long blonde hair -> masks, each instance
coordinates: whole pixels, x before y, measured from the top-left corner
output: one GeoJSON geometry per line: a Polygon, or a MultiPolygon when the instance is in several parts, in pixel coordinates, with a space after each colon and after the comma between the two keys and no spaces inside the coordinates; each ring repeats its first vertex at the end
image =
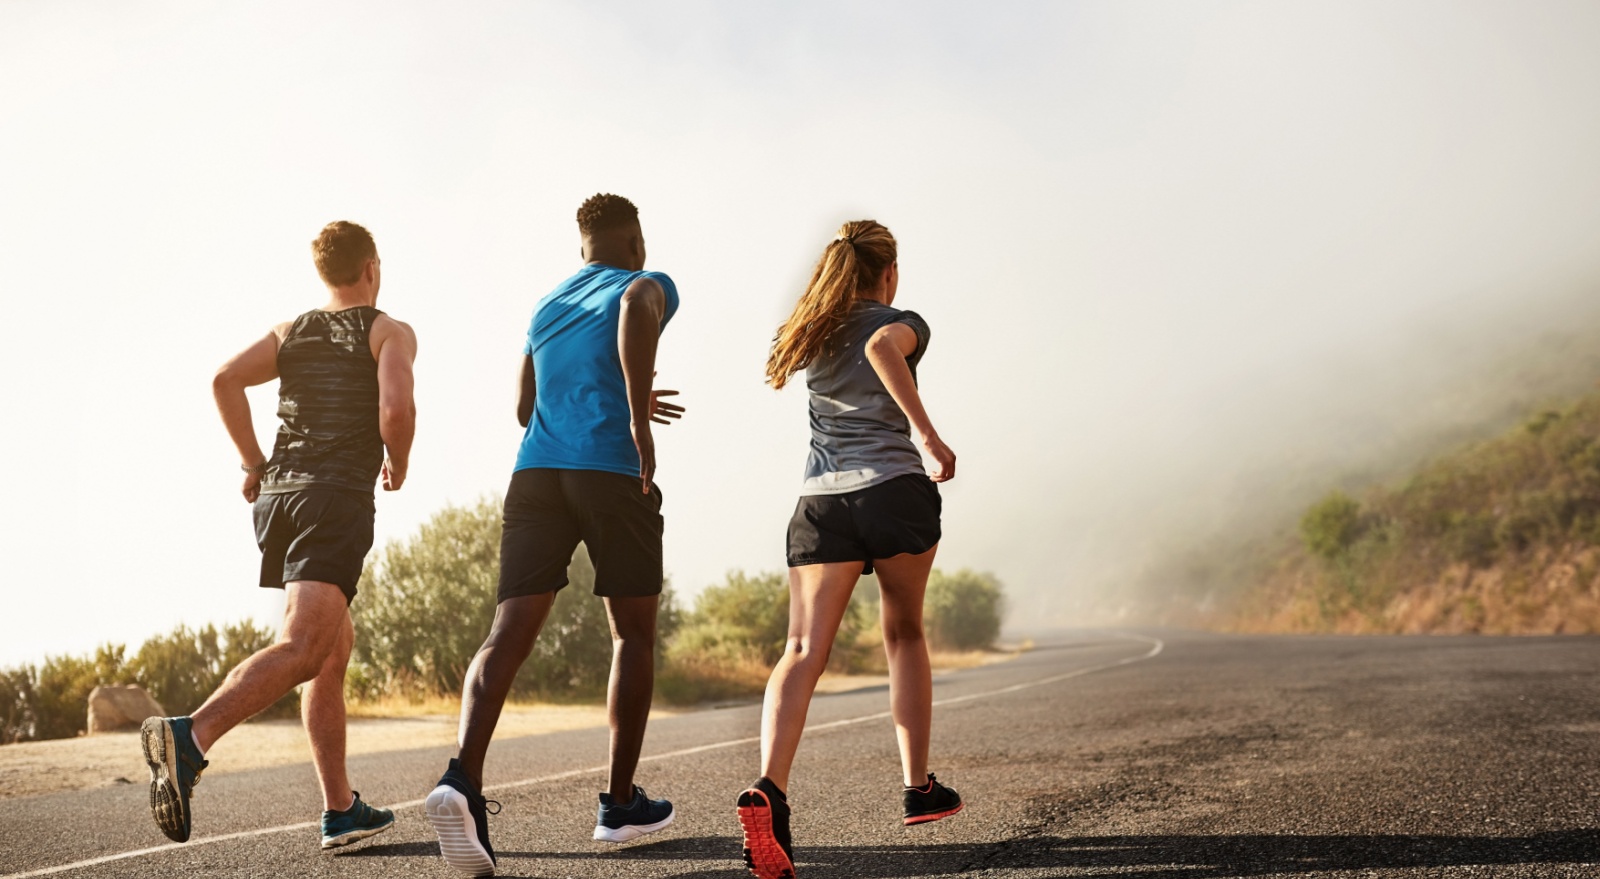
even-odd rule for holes
{"type": "Polygon", "coordinates": [[[766,382],[780,390],[793,374],[807,368],[823,350],[857,299],[875,286],[886,268],[897,260],[897,242],[887,228],[874,220],[857,220],[843,224],[818,261],[810,281],[790,316],[779,328],[774,338],[766,367],[766,382]]]}

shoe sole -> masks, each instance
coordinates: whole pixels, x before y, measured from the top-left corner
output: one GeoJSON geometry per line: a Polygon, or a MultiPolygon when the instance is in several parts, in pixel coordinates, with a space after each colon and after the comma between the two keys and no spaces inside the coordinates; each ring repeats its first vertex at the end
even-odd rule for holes
{"type": "Polygon", "coordinates": [[[743,830],[745,862],[751,873],[758,879],[793,879],[795,872],[791,859],[776,839],[773,832],[770,802],[765,793],[757,789],[749,789],[739,795],[737,812],[743,830]]]}
{"type": "Polygon", "coordinates": [[[474,877],[494,876],[495,864],[479,839],[466,797],[452,787],[441,785],[428,794],[425,804],[425,812],[439,840],[441,856],[450,867],[474,877]]]}
{"type": "Polygon", "coordinates": [[[388,830],[395,824],[392,818],[388,822],[375,827],[358,829],[334,836],[322,838],[321,847],[325,850],[342,847],[379,834],[388,830]]]}
{"type": "Polygon", "coordinates": [[[619,828],[607,828],[602,825],[596,825],[593,834],[593,840],[615,843],[627,842],[660,830],[668,826],[674,821],[675,811],[669,813],[665,819],[656,823],[645,825],[625,825],[619,828]]]}
{"type": "Polygon", "coordinates": [[[951,809],[931,814],[908,817],[904,818],[904,825],[911,826],[937,821],[954,815],[960,812],[964,809],[964,803],[960,803],[951,809]]]}
{"type": "Polygon", "coordinates": [[[150,717],[141,724],[141,744],[151,774],[150,791],[150,806],[152,815],[159,829],[170,839],[176,842],[186,842],[190,835],[190,818],[187,799],[178,789],[179,770],[177,752],[170,725],[164,718],[150,717]]]}

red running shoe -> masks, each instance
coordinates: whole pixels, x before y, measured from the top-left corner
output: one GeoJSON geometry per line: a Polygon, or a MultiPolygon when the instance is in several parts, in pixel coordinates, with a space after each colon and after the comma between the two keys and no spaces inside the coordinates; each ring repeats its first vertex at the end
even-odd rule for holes
{"type": "Polygon", "coordinates": [[[790,833],[790,810],[784,793],[770,780],[764,777],[739,795],[737,810],[744,836],[743,856],[746,864],[756,879],[793,879],[795,874],[790,833]]]}

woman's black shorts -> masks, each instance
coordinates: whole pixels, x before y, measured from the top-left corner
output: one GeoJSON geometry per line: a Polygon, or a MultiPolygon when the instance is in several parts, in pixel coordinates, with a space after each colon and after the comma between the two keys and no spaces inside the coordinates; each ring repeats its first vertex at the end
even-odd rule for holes
{"type": "Polygon", "coordinates": [[[908,474],[860,490],[841,494],[801,496],[789,524],[787,536],[787,565],[793,567],[824,563],[859,561],[866,563],[863,573],[872,573],[873,561],[907,553],[920,554],[934,547],[941,538],[941,499],[936,485],[924,474],[908,474]]]}

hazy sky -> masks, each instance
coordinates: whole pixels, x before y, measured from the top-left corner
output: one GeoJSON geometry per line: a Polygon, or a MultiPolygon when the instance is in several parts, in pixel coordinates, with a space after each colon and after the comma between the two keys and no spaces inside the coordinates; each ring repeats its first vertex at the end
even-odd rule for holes
{"type": "MultiPolygon", "coordinates": [[[[417,328],[419,429],[409,483],[378,498],[378,540],[405,536],[440,506],[503,491],[515,456],[514,376],[533,303],[579,266],[574,209],[595,191],[621,192],[639,205],[653,267],[676,278],[683,302],[660,347],[660,385],[681,389],[689,417],[657,433],[670,577],[687,594],[734,568],[778,569],[805,453],[804,391],[771,392],[760,382],[767,343],[839,221],[872,216],[901,240],[901,301],[934,327],[920,375],[932,418],[960,457],[959,478],[947,486],[941,566],[990,568],[1010,585],[1021,618],[1073,622],[1074,596],[1105,587],[1108,561],[1166,504],[1212,495],[1253,465],[1229,438],[1248,431],[1304,439],[1309,390],[1339,388],[1350,410],[1387,376],[1351,365],[1399,348],[1435,315],[1596,288],[1600,259],[1600,6],[1591,2],[554,4],[103,3],[13,0],[0,6],[0,362],[6,398],[0,457],[8,466],[0,663],[142,638],[180,623],[279,617],[281,594],[255,588],[258,561],[235,458],[210,401],[209,378],[221,361],[278,322],[324,302],[306,244],[328,220],[355,219],[374,231],[385,267],[380,306],[417,328]]],[[[275,426],[271,385],[252,395],[264,445],[275,426]]]]}

